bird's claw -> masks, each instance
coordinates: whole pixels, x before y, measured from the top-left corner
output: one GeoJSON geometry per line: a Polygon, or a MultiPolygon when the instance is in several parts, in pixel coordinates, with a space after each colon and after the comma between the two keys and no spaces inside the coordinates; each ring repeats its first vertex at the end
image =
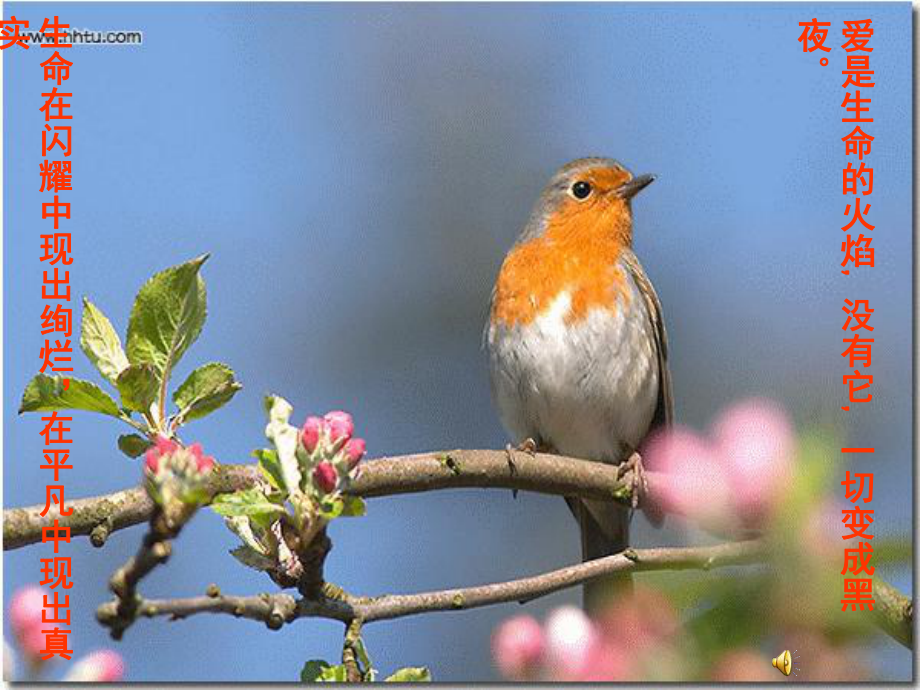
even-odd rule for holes
{"type": "Polygon", "coordinates": [[[618,479],[622,479],[624,476],[629,475],[629,484],[631,507],[633,510],[637,509],[640,503],[648,493],[648,484],[642,459],[639,453],[633,452],[629,459],[619,465],[617,469],[618,479]]]}
{"type": "Polygon", "coordinates": [[[538,449],[538,445],[534,439],[528,436],[516,449],[531,456],[535,455],[538,449]]]}
{"type": "Polygon", "coordinates": [[[514,452],[522,452],[532,457],[536,454],[538,447],[536,442],[531,438],[527,438],[516,447],[509,443],[507,444],[505,449],[508,460],[508,464],[512,474],[513,474],[516,468],[514,457],[514,452]]]}
{"type": "MultiPolygon", "coordinates": [[[[510,474],[513,476],[516,472],[516,464],[514,454],[517,451],[525,453],[532,457],[536,454],[537,444],[533,439],[528,437],[520,444],[516,447],[509,443],[505,447],[510,474]]],[[[512,489],[513,497],[517,498],[517,489],[512,489]]]]}

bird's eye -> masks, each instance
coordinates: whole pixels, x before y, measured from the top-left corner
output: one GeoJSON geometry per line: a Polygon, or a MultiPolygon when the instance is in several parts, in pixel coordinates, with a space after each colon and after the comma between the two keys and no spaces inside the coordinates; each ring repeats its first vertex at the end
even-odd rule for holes
{"type": "Polygon", "coordinates": [[[589,197],[592,191],[592,187],[591,184],[585,181],[576,181],[571,188],[571,192],[574,197],[579,200],[583,200],[589,197]]]}

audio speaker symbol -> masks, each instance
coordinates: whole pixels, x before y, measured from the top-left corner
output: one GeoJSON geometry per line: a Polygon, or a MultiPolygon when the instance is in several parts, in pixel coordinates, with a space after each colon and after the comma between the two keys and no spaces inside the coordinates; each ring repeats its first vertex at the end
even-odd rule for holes
{"type": "Polygon", "coordinates": [[[785,650],[777,657],[772,660],[772,665],[786,676],[792,675],[796,675],[795,671],[800,670],[796,664],[798,663],[798,657],[793,657],[793,654],[789,650],[785,650]]]}

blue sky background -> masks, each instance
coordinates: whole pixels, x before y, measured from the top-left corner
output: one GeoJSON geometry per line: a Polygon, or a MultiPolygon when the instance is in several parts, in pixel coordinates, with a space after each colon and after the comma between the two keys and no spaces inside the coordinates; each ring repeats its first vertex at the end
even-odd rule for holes
{"type": "MultiPolygon", "coordinates": [[[[507,441],[491,406],[480,336],[494,275],[546,179],[563,162],[586,155],[608,155],[660,179],[635,202],[637,250],[662,299],[670,332],[678,419],[701,428],[740,395],[763,394],[784,402],[802,429],[821,422],[840,425],[848,444],[876,446],[876,455],[851,465],[875,470],[878,532],[907,533],[911,518],[911,20],[909,3],[525,5],[74,4],[6,4],[5,14],[40,22],[55,11],[77,28],[143,30],[141,47],[83,47],[71,49],[74,128],[73,263],[73,293],[90,296],[124,333],[133,293],[152,272],[208,251],[209,320],[175,375],[179,382],[199,363],[218,359],[234,366],[245,388],[226,409],[186,430],[223,461],[242,461],[263,441],[262,394],[272,390],[290,399],[298,417],[335,408],[352,410],[373,456],[455,447],[500,447],[507,441]],[[873,18],[873,147],[876,269],[840,275],[842,135],[842,20],[873,18]],[[843,298],[870,300],[875,309],[874,402],[843,418],[841,325],[843,298]],[[832,22],[828,67],[800,49],[798,22],[816,15],[832,22]]],[[[579,555],[575,526],[560,498],[469,490],[372,501],[369,518],[335,524],[327,576],[349,590],[368,594],[422,590],[507,579],[575,562],[579,555]]],[[[38,367],[41,270],[37,236],[51,227],[40,219],[41,62],[50,51],[36,49],[5,53],[4,505],[34,504],[44,497],[38,418],[16,416],[20,393],[38,367]]],[[[138,622],[121,645],[132,680],[294,680],[305,659],[340,655],[341,625],[305,620],[279,634],[252,623],[223,616],[138,622]]],[[[510,605],[471,612],[425,616],[369,626],[365,639],[382,670],[428,663],[438,679],[495,679],[487,648],[493,625],[520,608],[510,605]]],[[[227,593],[267,591],[272,583],[227,555],[235,538],[207,511],[183,531],[171,561],[142,584],[149,596],[194,595],[214,581],[227,593]]],[[[140,468],[115,450],[116,423],[76,413],[74,466],[65,481],[69,498],[116,490],[137,482],[140,468]]],[[[110,644],[93,617],[111,571],[136,550],[138,528],[114,534],[103,551],[74,545],[76,650],[110,644]]],[[[4,596],[37,577],[44,547],[5,553],[4,596]]],[[[892,642],[881,646],[875,660],[886,677],[909,678],[910,654],[892,642]]],[[[673,543],[683,537],[679,524],[659,533],[640,523],[634,530],[637,545],[673,543]]],[[[575,589],[527,606],[535,615],[581,596],[575,589]]],[[[910,592],[911,573],[877,564],[881,575],[910,592]]],[[[91,365],[79,355],[75,374],[92,378],[91,365]]]]}

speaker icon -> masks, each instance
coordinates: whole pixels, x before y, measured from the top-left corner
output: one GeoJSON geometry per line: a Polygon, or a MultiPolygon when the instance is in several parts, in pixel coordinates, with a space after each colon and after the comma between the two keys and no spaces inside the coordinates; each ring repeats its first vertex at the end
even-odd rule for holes
{"type": "Polygon", "coordinates": [[[772,660],[772,665],[778,670],[786,676],[793,675],[797,675],[794,671],[801,670],[796,664],[798,663],[798,656],[794,656],[789,650],[784,650],[780,655],[772,660]]]}

